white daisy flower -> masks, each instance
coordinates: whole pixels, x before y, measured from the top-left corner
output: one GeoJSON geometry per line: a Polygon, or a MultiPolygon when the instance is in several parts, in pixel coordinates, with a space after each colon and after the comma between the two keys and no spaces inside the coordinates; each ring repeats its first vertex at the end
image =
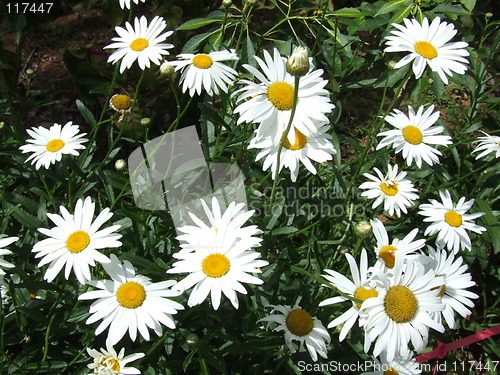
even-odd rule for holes
{"type": "Polygon", "coordinates": [[[191,251],[212,246],[209,242],[213,242],[213,246],[217,247],[222,243],[227,245],[240,240],[244,242],[248,248],[259,246],[262,239],[254,236],[258,234],[262,233],[256,225],[243,226],[255,212],[254,210],[244,211],[244,203],[239,203],[231,202],[227,208],[222,213],[222,209],[216,197],[212,197],[211,208],[202,200],[200,200],[204,211],[207,217],[205,221],[190,212],[189,215],[196,225],[187,225],[176,228],[179,232],[186,233],[177,237],[177,240],[182,241],[181,246],[184,251],[191,251]]]}
{"type": "Polygon", "coordinates": [[[422,248],[425,244],[425,239],[413,241],[418,233],[418,229],[414,229],[406,236],[402,240],[398,239],[394,239],[391,243],[387,232],[383,224],[380,220],[376,219],[370,221],[377,242],[375,250],[379,258],[379,263],[390,269],[394,268],[395,264],[397,258],[411,258],[408,254],[413,253],[417,250],[422,248]]]}
{"type": "MultiPolygon", "coordinates": [[[[377,274],[383,286],[378,289],[378,296],[366,300],[362,305],[362,309],[367,315],[365,326],[365,333],[369,337],[365,342],[376,342],[372,354],[377,357],[384,349],[387,353],[387,360],[392,361],[396,356],[405,357],[408,352],[408,344],[410,340],[416,352],[423,350],[428,340],[428,329],[432,328],[440,332],[444,332],[444,327],[433,319],[430,313],[442,311],[445,307],[438,295],[438,289],[444,285],[444,279],[436,274],[431,270],[425,273],[423,265],[414,261],[404,262],[402,258],[398,258],[392,274],[377,274]]],[[[369,351],[369,346],[365,346],[365,352],[369,351]]]]}
{"type": "Polygon", "coordinates": [[[424,18],[422,25],[415,19],[410,20],[405,18],[404,21],[405,26],[397,24],[393,24],[398,30],[392,31],[393,35],[386,37],[388,47],[383,50],[386,52],[411,52],[396,64],[395,68],[399,68],[413,61],[412,69],[417,79],[421,77],[426,65],[430,67],[432,71],[437,72],[442,81],[446,84],[449,82],[447,76],[452,76],[454,72],[461,74],[466,73],[468,60],[464,57],[470,54],[465,48],[469,45],[465,42],[461,42],[447,43],[454,37],[457,32],[454,28],[454,25],[446,22],[441,22],[439,17],[436,17],[429,26],[428,18],[424,18]]]}
{"type": "Polygon", "coordinates": [[[96,336],[102,332],[109,326],[108,336],[106,342],[113,346],[126,334],[127,330],[132,341],[136,340],[138,331],[145,340],[150,341],[149,326],[159,337],[162,333],[162,324],[174,330],[175,324],[171,315],[176,314],[178,310],[183,310],[182,305],[167,298],[179,296],[180,292],[169,288],[176,283],[171,280],[154,283],[147,277],[135,274],[135,270],[129,261],[121,261],[112,253],[110,262],[102,265],[112,280],[91,280],[89,284],[99,289],[79,295],[79,300],[98,299],[90,306],[90,316],[85,323],[90,324],[102,320],[96,330],[96,336]]]}
{"type": "Polygon", "coordinates": [[[226,93],[228,92],[228,86],[231,86],[238,74],[235,70],[220,62],[225,61],[235,61],[239,59],[233,48],[231,51],[217,51],[206,54],[202,53],[198,54],[179,54],[177,57],[180,61],[173,61],[169,63],[174,65],[176,71],[182,70],[180,81],[182,85],[182,91],[185,92],[189,89],[189,95],[194,96],[196,94],[200,95],[203,88],[209,95],[219,95],[219,89],[226,93]]]}
{"type": "Polygon", "coordinates": [[[476,294],[465,289],[475,286],[475,284],[470,273],[466,273],[468,267],[463,262],[463,258],[459,257],[455,260],[454,254],[449,254],[443,249],[435,250],[428,245],[430,262],[427,267],[437,273],[435,274],[444,277],[445,283],[440,289],[439,296],[442,297],[442,301],[445,305],[445,309],[441,312],[437,312],[433,314],[433,318],[441,324],[441,316],[443,317],[450,328],[455,329],[455,311],[464,318],[472,313],[469,308],[474,308],[474,303],[470,300],[479,298],[480,297],[476,294]]]}
{"type": "MultiPolygon", "coordinates": [[[[131,9],[131,2],[132,0],[120,0],[120,7],[123,9],[131,9]]],[[[140,3],[138,2],[140,1],[144,3],[146,1],[144,0],[134,0],[132,1],[136,4],[140,3]]]]}
{"type": "Polygon", "coordinates": [[[162,59],[162,55],[169,55],[168,49],[173,48],[172,44],[162,42],[174,32],[172,30],[161,34],[166,27],[166,22],[163,18],[158,16],[154,17],[149,26],[146,17],[142,16],[140,19],[136,17],[134,20],[134,27],[127,21],[125,25],[127,29],[116,26],[115,29],[119,36],[111,39],[116,42],[103,48],[113,48],[118,49],[109,56],[108,61],[114,64],[121,59],[120,73],[123,73],[125,69],[129,69],[137,59],[139,66],[142,70],[150,67],[150,61],[159,66],[162,59]]]}
{"type": "Polygon", "coordinates": [[[393,166],[388,165],[388,171],[385,176],[376,168],[373,169],[379,177],[364,172],[364,176],[371,180],[360,185],[359,188],[367,190],[360,195],[375,200],[372,205],[372,209],[384,203],[384,210],[388,212],[392,217],[395,213],[400,218],[402,210],[406,214],[407,208],[412,205],[414,200],[418,199],[418,195],[414,193],[418,190],[414,188],[413,183],[409,180],[405,179],[407,172],[401,171],[398,175],[398,165],[393,166]]]}
{"type": "Polygon", "coordinates": [[[95,261],[102,263],[109,263],[109,258],[98,251],[99,249],[120,247],[121,234],[113,233],[119,229],[121,225],[114,225],[101,230],[98,229],[113,216],[108,207],[101,211],[92,223],[96,204],[88,196],[83,202],[81,198],[76,202],[74,214],[70,214],[65,207],[60,206],[61,215],[47,213],[47,217],[57,226],[51,229],[39,228],[38,231],[49,237],[37,243],[33,247],[32,252],[36,253],[35,258],[42,258],[37,267],[50,263],[43,279],[51,282],[65,266],[65,276],[67,280],[72,269],[81,284],[85,284],[91,277],[89,266],[95,266],[95,261]]]}
{"type": "Polygon", "coordinates": [[[480,143],[472,152],[473,153],[477,152],[482,151],[479,155],[476,155],[476,160],[482,158],[491,153],[495,154],[495,158],[500,158],[500,136],[493,136],[481,131],[485,135],[484,137],[480,137],[475,141],[480,143]]]}
{"type": "Polygon", "coordinates": [[[279,324],[273,331],[284,331],[285,342],[292,354],[298,350],[301,352],[308,351],[313,361],[317,361],[319,355],[324,358],[327,358],[327,350],[326,346],[331,340],[330,336],[320,320],[312,316],[298,305],[292,307],[280,305],[274,306],[270,305],[273,309],[270,315],[258,321],[271,322],[279,324]],[[298,347],[293,341],[298,341],[299,345],[298,347]]]}
{"type": "MultiPolygon", "coordinates": [[[[288,137],[285,141],[280,154],[280,173],[283,167],[290,169],[291,180],[295,182],[298,176],[300,163],[302,163],[312,174],[316,174],[317,170],[311,162],[311,160],[320,163],[327,161],[332,160],[332,155],[336,155],[336,150],[330,140],[331,136],[325,132],[329,130],[329,125],[320,125],[315,132],[307,136],[302,133],[297,129],[291,129],[290,132],[295,132],[295,143],[290,143],[288,137]]],[[[251,140],[248,148],[256,148],[261,149],[256,158],[257,161],[264,157],[263,170],[272,169],[272,178],[275,179],[280,141],[275,142],[271,136],[260,138],[257,136],[251,140]]]]}
{"type": "Polygon", "coordinates": [[[6,247],[20,239],[17,237],[7,237],[4,235],[0,235],[0,277],[5,275],[5,270],[4,272],[3,268],[11,268],[15,267],[15,265],[5,260],[4,260],[3,256],[12,254],[12,251],[9,250],[4,247],[6,247]]]}
{"type": "Polygon", "coordinates": [[[455,255],[461,248],[471,250],[471,241],[467,233],[468,230],[478,233],[486,231],[486,228],[475,224],[473,220],[482,216],[486,213],[481,212],[472,214],[465,214],[471,208],[474,203],[474,198],[466,202],[466,198],[462,197],[456,205],[453,202],[450,194],[448,190],[444,190],[439,192],[442,203],[433,199],[429,200],[430,204],[420,204],[418,214],[425,216],[424,221],[433,223],[427,227],[424,234],[431,236],[438,232],[436,243],[439,247],[447,247],[448,250],[453,250],[455,255]]]}
{"type": "MultiPolygon", "coordinates": [[[[255,59],[264,73],[249,65],[242,65],[246,69],[258,79],[261,83],[255,83],[248,80],[242,80],[247,86],[241,89],[242,93],[236,101],[241,103],[235,108],[234,112],[239,114],[238,124],[245,122],[260,124],[257,133],[258,139],[271,136],[275,144],[279,142],[289,122],[294,100],[294,93],[295,77],[286,72],[286,62],[275,48],[272,59],[268,52],[264,50],[264,61],[256,56],[255,59]]],[[[327,81],[321,78],[322,69],[315,70],[311,67],[310,72],[300,78],[297,104],[292,126],[306,136],[311,136],[317,131],[317,123],[330,123],[326,115],[335,107],[330,101],[329,93],[325,88],[327,81]]],[[[295,144],[295,131],[290,131],[287,138],[291,144],[295,144]]]]}
{"type": "Polygon", "coordinates": [[[26,163],[31,160],[31,165],[36,163],[35,167],[37,170],[43,165],[47,170],[50,165],[60,161],[63,154],[70,154],[76,156],[80,155],[77,150],[86,148],[82,144],[89,140],[83,137],[86,133],[79,134],[79,125],[73,125],[71,121],[66,123],[63,127],[57,123],[53,125],[48,129],[42,127],[27,129],[26,131],[33,138],[26,141],[28,144],[19,147],[23,153],[31,152],[32,154],[26,159],[26,163]]]}
{"type": "Polygon", "coordinates": [[[380,361],[376,357],[372,357],[374,361],[370,364],[374,371],[366,372],[361,373],[361,375],[417,375],[422,373],[419,365],[416,361],[414,357],[412,352],[408,352],[407,356],[399,357],[395,357],[392,361],[388,361],[386,352],[382,351],[380,354],[380,361]]]}
{"type": "Polygon", "coordinates": [[[144,357],[144,353],[136,353],[124,357],[125,352],[125,348],[122,348],[118,355],[113,347],[108,342],[105,349],[101,348],[100,352],[94,349],[86,348],[87,352],[93,359],[93,363],[86,365],[89,369],[93,370],[93,374],[108,375],[142,374],[137,368],[125,366],[129,363],[144,357]]]}
{"type": "Polygon", "coordinates": [[[431,113],[434,109],[434,105],[430,105],[424,113],[424,106],[420,106],[416,114],[411,106],[409,106],[409,117],[396,108],[390,115],[385,117],[386,121],[397,129],[382,132],[377,135],[384,137],[377,146],[377,150],[390,145],[394,148],[396,153],[401,152],[408,165],[411,165],[414,159],[417,166],[421,169],[422,159],[429,165],[438,164],[439,160],[438,156],[442,153],[429,145],[439,145],[444,146],[452,143],[451,137],[444,135],[437,135],[443,131],[443,126],[431,126],[439,119],[439,112],[431,113]]]}
{"type": "MultiPolygon", "coordinates": [[[[194,286],[187,303],[190,307],[201,304],[210,293],[213,308],[217,310],[220,305],[222,293],[228,298],[236,309],[240,306],[236,292],[248,294],[242,283],[247,283],[259,285],[264,281],[248,273],[261,273],[260,268],[269,265],[267,261],[256,259],[261,255],[257,252],[250,250],[249,244],[242,238],[236,238],[232,236],[218,237],[207,232],[203,238],[206,242],[205,246],[197,245],[191,248],[195,251],[188,251],[182,250],[172,256],[180,260],[174,263],[168,273],[190,273],[186,277],[177,283],[173,288],[182,292],[194,286]]],[[[198,244],[202,239],[198,238],[190,243],[198,244]]]]}
{"type": "MultiPolygon", "coordinates": [[[[354,258],[349,254],[345,254],[349,264],[352,277],[352,281],[338,272],[326,269],[324,271],[329,274],[322,276],[327,280],[336,288],[345,294],[360,300],[364,301],[370,298],[378,296],[378,292],[375,288],[375,284],[368,275],[368,262],[366,249],[362,249],[359,269],[354,258]]],[[[339,337],[339,341],[343,341],[360,315],[360,311],[361,303],[351,302],[352,306],[348,310],[328,324],[327,328],[332,328],[337,326],[343,324],[339,337]]],[[[322,301],[319,306],[333,305],[341,302],[350,301],[347,297],[337,296],[322,301]]],[[[363,317],[360,318],[359,324],[361,327],[363,317]]]]}

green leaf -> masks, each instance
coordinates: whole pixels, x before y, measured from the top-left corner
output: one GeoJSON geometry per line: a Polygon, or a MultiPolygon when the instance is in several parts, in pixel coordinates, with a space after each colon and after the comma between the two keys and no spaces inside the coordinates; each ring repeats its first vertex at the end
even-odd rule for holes
{"type": "Polygon", "coordinates": [[[182,30],[192,30],[200,28],[204,26],[209,25],[216,22],[222,22],[222,18],[218,19],[202,18],[197,18],[195,19],[189,20],[184,23],[177,28],[177,31],[182,30]]]}
{"type": "Polygon", "coordinates": [[[271,235],[275,235],[290,234],[295,232],[299,230],[295,227],[281,227],[276,229],[275,229],[270,232],[271,235]]]}
{"type": "Polygon", "coordinates": [[[434,12],[439,13],[437,12],[443,13],[447,15],[465,15],[469,13],[461,7],[461,6],[448,4],[446,3],[442,3],[433,9],[434,12]]]}
{"type": "Polygon", "coordinates": [[[404,0],[392,0],[387,3],[381,7],[377,13],[376,12],[375,16],[386,14],[390,12],[393,12],[404,6],[407,6],[412,4],[413,2],[412,1],[404,0]]]}
{"type": "Polygon", "coordinates": [[[476,0],[461,0],[462,5],[470,12],[472,12],[476,4],[476,0]]]}
{"type": "Polygon", "coordinates": [[[67,363],[62,361],[43,361],[45,362],[41,362],[29,363],[23,366],[23,370],[29,370],[39,372],[50,370],[60,369],[66,367],[67,363]]]}
{"type": "Polygon", "coordinates": [[[96,121],[93,115],[90,110],[86,107],[84,103],[78,99],[77,98],[76,103],[76,104],[82,115],[87,123],[93,128],[96,126],[96,121]]]}
{"type": "Polygon", "coordinates": [[[11,214],[20,224],[29,228],[34,228],[32,229],[38,228],[43,226],[43,224],[41,220],[19,207],[14,206],[10,204],[7,204],[7,207],[11,207],[12,208],[11,212],[13,212],[11,214]]]}
{"type": "Polygon", "coordinates": [[[247,35],[246,39],[243,41],[241,51],[241,57],[240,61],[247,63],[253,66],[255,66],[256,61],[255,60],[255,50],[252,42],[249,36],[247,35]]]}
{"type": "Polygon", "coordinates": [[[368,14],[361,11],[357,8],[344,8],[337,10],[330,13],[327,15],[333,15],[341,17],[346,17],[357,18],[366,16],[368,14]]]}
{"type": "Polygon", "coordinates": [[[393,23],[401,23],[404,18],[408,16],[414,6],[414,5],[412,2],[411,4],[403,8],[400,8],[393,16],[390,21],[391,25],[393,23]]]}
{"type": "Polygon", "coordinates": [[[190,39],[188,41],[184,46],[182,50],[182,53],[195,53],[200,45],[202,43],[207,39],[213,34],[219,30],[214,30],[216,31],[199,34],[194,36],[190,39]]]}

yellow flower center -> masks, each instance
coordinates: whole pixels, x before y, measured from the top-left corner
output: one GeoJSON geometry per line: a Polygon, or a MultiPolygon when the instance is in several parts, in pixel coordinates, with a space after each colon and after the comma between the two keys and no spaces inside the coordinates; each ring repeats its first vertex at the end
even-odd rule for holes
{"type": "Polygon", "coordinates": [[[397,194],[398,192],[398,186],[395,182],[391,181],[387,181],[389,182],[384,182],[380,184],[380,187],[383,192],[387,195],[389,196],[393,196],[397,194]]]}
{"type": "MultiPolygon", "coordinates": [[[[378,296],[378,292],[373,288],[369,289],[367,289],[362,286],[358,288],[357,288],[354,294],[354,297],[362,301],[364,301],[367,299],[378,296]]],[[[358,309],[360,309],[361,305],[361,303],[355,303],[358,309]]]]}
{"type": "Polygon", "coordinates": [[[405,127],[402,131],[404,139],[409,143],[415,145],[417,145],[421,143],[423,138],[423,135],[419,128],[416,127],[412,125],[410,125],[405,127]]]}
{"type": "Polygon", "coordinates": [[[462,224],[462,215],[461,215],[456,212],[451,210],[445,213],[445,220],[450,226],[455,227],[460,227],[462,224]]]}
{"type": "Polygon", "coordinates": [[[118,360],[112,357],[107,357],[109,358],[105,358],[98,364],[101,366],[107,369],[111,369],[114,371],[115,371],[119,372],[121,368],[119,364],[118,360]]]}
{"type": "Polygon", "coordinates": [[[130,48],[135,51],[137,51],[139,52],[143,50],[149,46],[149,42],[147,39],[143,38],[137,38],[139,39],[135,39],[130,45],[130,48]]]}
{"type": "Polygon", "coordinates": [[[424,41],[420,41],[416,43],[414,47],[416,52],[426,59],[434,59],[438,54],[437,50],[431,43],[424,41]]]}
{"type": "Polygon", "coordinates": [[[132,104],[131,100],[127,95],[117,94],[118,95],[114,95],[111,99],[111,103],[113,107],[114,106],[116,110],[121,111],[125,111],[130,109],[132,104]]]}
{"type": "Polygon", "coordinates": [[[304,336],[308,334],[313,330],[314,326],[313,320],[310,314],[301,309],[297,309],[290,312],[286,318],[286,325],[290,332],[297,336],[304,336]]]}
{"type": "Polygon", "coordinates": [[[413,319],[417,312],[418,308],[418,302],[413,292],[408,288],[404,286],[394,286],[389,289],[384,300],[384,305],[385,311],[389,317],[397,323],[406,323],[413,319]]]}
{"type": "Polygon", "coordinates": [[[393,246],[389,245],[387,246],[383,246],[379,252],[379,257],[384,261],[385,265],[389,268],[393,268],[395,263],[396,254],[397,248],[393,246]]]}
{"type": "Polygon", "coordinates": [[[202,265],[202,269],[204,273],[208,276],[213,278],[217,278],[221,277],[225,275],[229,272],[230,268],[230,263],[229,259],[225,256],[219,253],[215,253],[208,256],[203,260],[202,265]]]}
{"type": "Polygon", "coordinates": [[[399,372],[393,368],[391,367],[389,368],[383,372],[383,375],[399,375],[399,372]]]}
{"type": "Polygon", "coordinates": [[[54,139],[47,143],[46,148],[47,151],[52,152],[56,152],[63,148],[65,144],[61,139],[54,139]]]}
{"type": "Polygon", "coordinates": [[[143,286],[138,283],[133,281],[129,281],[122,284],[118,289],[116,293],[116,297],[119,304],[124,307],[130,309],[134,309],[141,306],[146,298],[146,292],[143,286]]]}
{"type": "Polygon", "coordinates": [[[213,64],[213,60],[212,59],[209,55],[205,54],[199,54],[195,56],[194,56],[192,60],[193,65],[198,68],[201,69],[206,69],[210,68],[213,64]]]}
{"type": "Polygon", "coordinates": [[[90,237],[87,232],[83,231],[75,231],[77,232],[73,232],[67,239],[66,242],[66,246],[69,251],[73,253],[78,253],[86,249],[90,242],[90,237]]]}
{"type": "Polygon", "coordinates": [[[267,96],[269,100],[275,107],[277,109],[283,111],[292,109],[294,98],[294,88],[289,83],[283,82],[273,82],[268,88],[267,92],[267,96]]]}
{"type": "MultiPolygon", "coordinates": [[[[307,137],[302,133],[295,128],[295,142],[292,146],[287,137],[284,142],[283,146],[288,149],[293,150],[298,150],[303,148],[307,143],[307,137]]],[[[282,137],[286,134],[283,132],[282,137]]]]}

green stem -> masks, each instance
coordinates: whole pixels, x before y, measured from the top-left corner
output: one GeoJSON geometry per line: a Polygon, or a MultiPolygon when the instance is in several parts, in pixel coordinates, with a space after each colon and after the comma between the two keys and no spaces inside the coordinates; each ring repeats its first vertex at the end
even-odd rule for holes
{"type": "Polygon", "coordinates": [[[44,344],[44,349],[43,356],[41,361],[44,362],[46,359],[48,354],[49,342],[50,331],[53,323],[54,323],[56,315],[54,312],[51,317],[48,325],[46,330],[44,344]]]}
{"type": "Polygon", "coordinates": [[[190,97],[190,98],[183,110],[177,118],[172,123],[168,129],[167,132],[168,133],[172,131],[176,130],[177,127],[180,121],[184,116],[192,103],[193,97],[190,97]]]}
{"type": "Polygon", "coordinates": [[[293,121],[297,106],[300,79],[299,75],[295,77],[293,104],[291,109],[290,118],[286,129],[281,139],[280,144],[278,148],[276,166],[274,179],[271,194],[269,208],[269,212],[271,212],[272,207],[274,199],[275,191],[277,183],[279,177],[280,165],[280,160],[281,154],[284,144],[287,139],[288,135],[293,123],[293,121]]]}
{"type": "Polygon", "coordinates": [[[483,170],[488,168],[493,165],[497,163],[497,159],[494,159],[489,161],[489,162],[474,170],[473,170],[461,177],[456,180],[447,183],[439,187],[439,189],[442,189],[451,186],[453,186],[459,183],[470,176],[475,174],[483,170]]]}

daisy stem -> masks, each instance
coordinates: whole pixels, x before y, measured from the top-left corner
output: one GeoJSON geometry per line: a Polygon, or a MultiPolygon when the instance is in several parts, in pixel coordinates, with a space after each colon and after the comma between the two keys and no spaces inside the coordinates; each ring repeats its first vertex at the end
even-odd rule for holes
{"type": "Polygon", "coordinates": [[[291,109],[290,118],[286,129],[281,139],[278,149],[277,156],[276,169],[271,194],[269,208],[269,214],[271,211],[274,200],[274,197],[278,179],[280,177],[278,176],[280,169],[280,160],[281,154],[284,144],[287,139],[288,135],[293,123],[293,119],[296,111],[298,99],[300,76],[295,76],[294,91],[293,104],[291,109]]]}
{"type": "Polygon", "coordinates": [[[190,98],[186,105],[182,111],[172,123],[168,129],[166,133],[168,133],[177,129],[177,125],[178,126],[180,121],[184,116],[189,108],[192,102],[193,98],[191,96],[190,98]]]}
{"type": "Polygon", "coordinates": [[[470,176],[475,174],[483,170],[488,168],[493,165],[496,164],[497,160],[495,159],[490,160],[490,161],[476,169],[469,172],[456,180],[447,183],[439,187],[439,189],[441,189],[446,188],[450,186],[454,186],[465,179],[466,179],[470,176]]]}
{"type": "Polygon", "coordinates": [[[145,354],[145,356],[146,358],[152,354],[159,346],[163,344],[166,339],[168,338],[169,334],[169,333],[167,330],[159,339],[155,341],[155,342],[145,354]]]}
{"type": "Polygon", "coordinates": [[[90,344],[91,340],[91,338],[83,347],[80,351],[62,370],[60,374],[64,374],[80,357],[90,344]]]}
{"type": "Polygon", "coordinates": [[[43,356],[41,361],[44,362],[46,359],[48,354],[49,342],[50,331],[53,323],[54,323],[56,315],[54,312],[51,317],[48,325],[46,330],[44,344],[44,349],[43,356]]]}

